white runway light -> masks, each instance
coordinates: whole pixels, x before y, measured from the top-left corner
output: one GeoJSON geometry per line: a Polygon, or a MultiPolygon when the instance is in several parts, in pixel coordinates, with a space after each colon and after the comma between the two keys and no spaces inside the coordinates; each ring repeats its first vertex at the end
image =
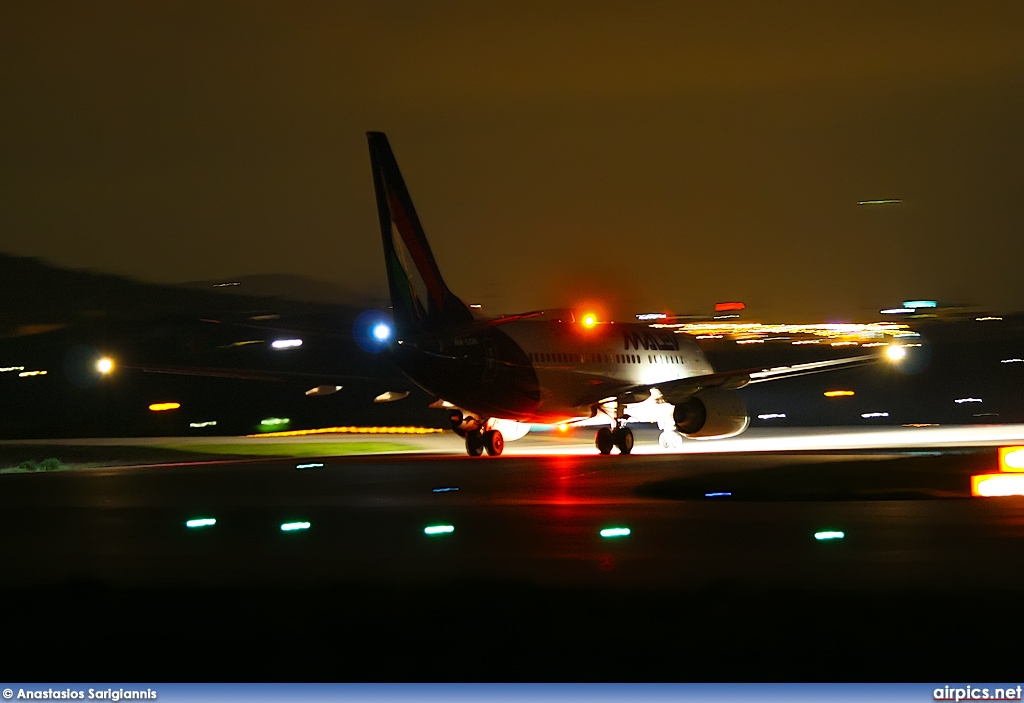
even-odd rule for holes
{"type": "Polygon", "coordinates": [[[845,538],[845,533],[841,531],[821,531],[814,534],[816,540],[823,541],[842,539],[845,538]]]}
{"type": "Polygon", "coordinates": [[[610,538],[630,536],[631,532],[629,527],[615,527],[613,528],[606,528],[601,530],[599,534],[603,538],[610,538]]]}
{"type": "Polygon", "coordinates": [[[186,521],[186,528],[196,528],[212,526],[216,524],[216,519],[212,518],[197,518],[186,521]]]}
{"type": "Polygon", "coordinates": [[[450,525],[432,525],[424,528],[424,534],[429,535],[435,535],[452,533],[454,530],[454,526],[450,525]]]}
{"type": "Polygon", "coordinates": [[[311,523],[307,522],[292,522],[288,523],[281,524],[280,529],[282,531],[288,532],[289,531],[296,531],[309,529],[311,523]]]}
{"type": "Polygon", "coordinates": [[[303,343],[301,339],[283,339],[273,341],[271,345],[275,349],[284,349],[300,347],[303,343]]]}

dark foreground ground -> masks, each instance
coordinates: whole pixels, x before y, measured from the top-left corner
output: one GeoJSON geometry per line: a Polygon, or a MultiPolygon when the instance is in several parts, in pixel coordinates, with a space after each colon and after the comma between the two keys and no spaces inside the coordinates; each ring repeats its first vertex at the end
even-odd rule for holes
{"type": "Polygon", "coordinates": [[[753,590],[723,587],[659,592],[541,587],[514,583],[458,581],[423,587],[341,586],[331,588],[121,589],[72,582],[53,588],[5,591],[7,642],[4,669],[11,678],[44,680],[191,681],[904,681],[1013,680],[1019,679],[1020,590],[895,591],[876,593],[853,590],[753,590]]]}
{"type": "Polygon", "coordinates": [[[89,470],[0,476],[0,558],[3,570],[4,671],[10,679],[152,681],[894,681],[1018,680],[1021,604],[1024,600],[1024,507],[1018,499],[965,498],[965,477],[993,467],[994,449],[947,452],[602,457],[566,456],[503,457],[492,461],[447,456],[334,458],[317,470],[296,470],[294,460],[140,469],[89,470]],[[817,544],[810,534],[828,523],[848,530],[843,543],[817,544]],[[626,541],[602,542],[597,526],[628,523],[634,532],[626,541]],[[312,522],[309,532],[284,536],[276,527],[282,519],[299,516],[312,522]],[[219,524],[205,533],[184,529],[186,516],[216,514],[219,524]],[[440,520],[457,526],[438,542],[421,534],[423,525],[440,520]],[[726,502],[703,497],[709,487],[735,492],[726,502]],[[437,486],[459,487],[459,492],[433,493],[437,486]]]}

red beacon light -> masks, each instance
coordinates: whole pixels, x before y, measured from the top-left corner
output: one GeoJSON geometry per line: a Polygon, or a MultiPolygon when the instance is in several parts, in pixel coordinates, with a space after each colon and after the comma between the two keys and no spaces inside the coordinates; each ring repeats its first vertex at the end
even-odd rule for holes
{"type": "Polygon", "coordinates": [[[742,302],[722,302],[715,305],[715,312],[740,311],[745,309],[745,304],[742,302]]]}
{"type": "Polygon", "coordinates": [[[593,328],[597,323],[597,318],[595,314],[591,313],[587,313],[582,316],[581,321],[582,325],[586,328],[593,328]]]}

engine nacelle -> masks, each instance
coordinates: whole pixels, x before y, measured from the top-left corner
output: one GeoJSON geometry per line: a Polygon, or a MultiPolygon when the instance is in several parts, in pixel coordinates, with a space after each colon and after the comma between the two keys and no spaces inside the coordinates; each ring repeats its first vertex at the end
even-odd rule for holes
{"type": "Polygon", "coordinates": [[[684,402],[674,406],[673,415],[676,430],[687,437],[697,439],[722,438],[738,435],[747,429],[750,419],[742,400],[737,392],[712,388],[699,393],[684,402]]]}
{"type": "Polygon", "coordinates": [[[519,440],[528,433],[530,428],[529,424],[506,419],[491,418],[486,424],[486,429],[492,429],[500,431],[505,442],[519,440]]]}

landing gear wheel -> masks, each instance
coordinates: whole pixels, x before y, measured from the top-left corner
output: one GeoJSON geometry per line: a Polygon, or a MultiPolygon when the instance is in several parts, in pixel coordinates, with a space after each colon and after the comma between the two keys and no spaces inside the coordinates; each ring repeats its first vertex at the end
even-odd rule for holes
{"type": "Polygon", "coordinates": [[[602,455],[606,455],[610,454],[614,444],[612,436],[612,432],[610,428],[604,427],[599,429],[596,435],[595,443],[599,451],[602,455]]]}
{"type": "Polygon", "coordinates": [[[477,429],[466,434],[466,449],[469,456],[477,457],[481,456],[484,450],[484,443],[482,433],[477,429]]]}
{"type": "Polygon", "coordinates": [[[627,427],[623,427],[616,430],[612,433],[613,444],[618,448],[621,454],[626,455],[630,454],[634,444],[634,439],[632,431],[627,427]]]}
{"type": "Polygon", "coordinates": [[[482,442],[484,447],[489,456],[497,456],[502,453],[504,445],[503,437],[500,431],[496,430],[490,430],[482,434],[482,442]]]}
{"type": "Polygon", "coordinates": [[[668,450],[678,450],[682,448],[685,440],[678,432],[672,431],[666,431],[661,434],[659,438],[659,443],[662,448],[668,450]]]}

